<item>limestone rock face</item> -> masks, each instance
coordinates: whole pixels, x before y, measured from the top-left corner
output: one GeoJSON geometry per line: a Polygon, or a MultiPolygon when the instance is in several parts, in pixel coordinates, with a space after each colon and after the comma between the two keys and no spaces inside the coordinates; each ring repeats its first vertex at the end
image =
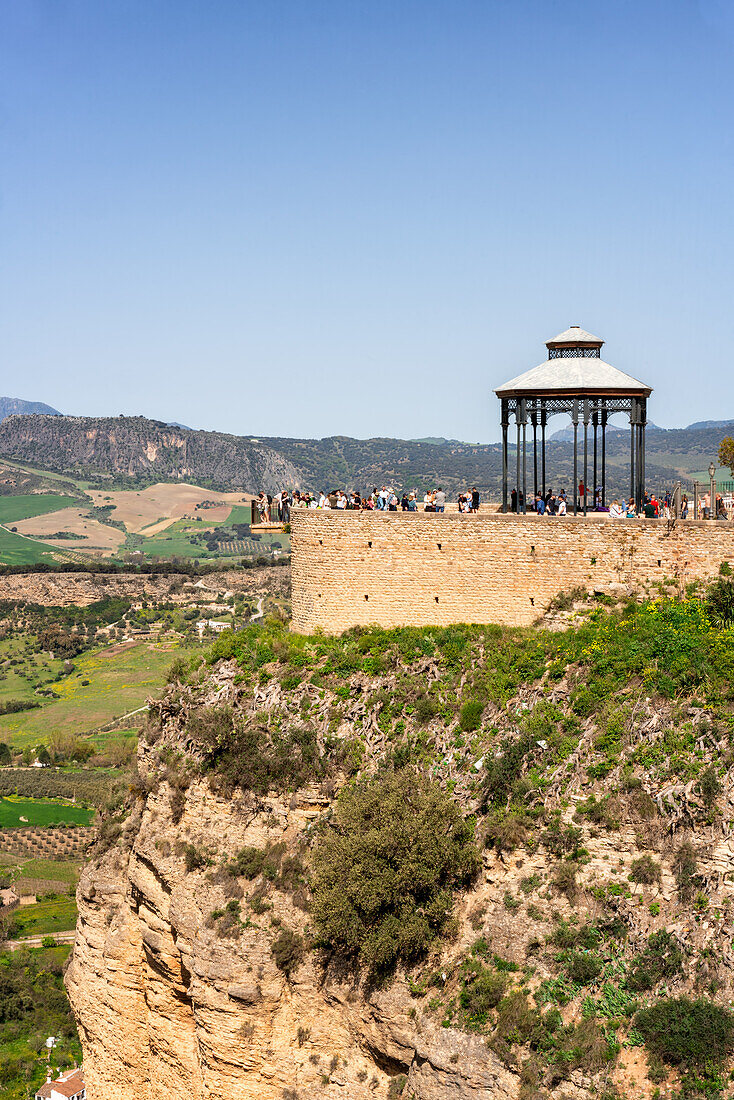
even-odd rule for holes
{"type": "MultiPolygon", "coordinates": [[[[177,753],[194,752],[188,729],[193,708],[223,703],[260,721],[267,713],[296,720],[304,693],[309,693],[320,730],[328,732],[335,696],[306,681],[289,690],[278,680],[244,682],[235,661],[221,661],[195,686],[171,686],[165,699],[153,707],[160,725],[139,740],[139,782],[133,786],[132,807],[119,835],[86,869],[79,884],[76,944],[65,980],[81,1034],[89,1100],[364,1100],[400,1095],[406,1100],[530,1100],[533,1086],[520,1075],[532,1071],[530,1051],[499,1057],[491,1030],[482,1035],[458,1028],[462,967],[479,939],[530,994],[559,973],[546,941],[561,918],[574,925],[612,917],[619,928],[618,950],[630,961],[652,933],[666,927],[676,936],[688,961],[666,986],[673,994],[693,994],[715,975],[725,998],[734,997],[732,844],[734,777],[730,771],[721,787],[721,819],[695,832],[700,880],[710,900],[711,917],[681,903],[673,871],[673,855],[694,815],[695,788],[685,782],[649,789],[638,813],[618,801],[619,825],[605,830],[575,811],[591,790],[582,752],[597,734],[589,720],[581,730],[578,746],[545,788],[546,803],[566,826],[574,823],[584,855],[573,891],[554,880],[560,865],[541,844],[483,852],[483,868],[474,886],[454,898],[455,933],[443,940],[425,965],[379,989],[309,949],[287,975],[277,966],[274,945],[286,930],[308,937],[305,890],[232,875],[226,865],[245,845],[295,855],[306,848],[316,820],[330,808],[337,783],[307,786],[286,799],[241,793],[225,799],[198,772],[183,796],[176,770],[177,753]],[[659,879],[647,888],[630,877],[634,858],[647,854],[660,861],[659,879]],[[658,801],[666,808],[664,817],[649,810],[658,801]]],[[[589,1100],[604,1093],[597,1064],[547,1077],[539,1094],[551,1100],[589,1100]]],[[[653,1097],[638,1047],[623,1050],[612,1076],[621,1096],[653,1097]]],[[[368,752],[384,753],[383,735],[354,677],[347,721],[360,721],[368,752]]],[[[646,701],[637,708],[638,735],[655,739],[671,720],[646,701]]],[[[582,1020],[583,992],[562,1010],[566,1026],[582,1020]]],[[[690,721],[705,746],[715,736],[694,707],[690,721]]],[[[420,673],[428,682],[434,671],[428,659],[420,673]]],[[[561,698],[567,687],[560,683],[547,698],[561,698]]]]}
{"type": "Polygon", "coordinates": [[[312,1096],[362,1098],[384,1096],[390,1077],[406,1074],[415,1096],[427,1100],[517,1096],[517,1078],[491,1055],[480,1038],[441,1028],[440,1021],[421,1022],[405,983],[398,981],[387,990],[366,992],[352,981],[325,975],[312,954],[287,978],[276,966],[270,949],[278,930],[272,920],[292,928],[306,926],[306,916],[285,896],[276,896],[275,908],[251,919],[236,938],[221,938],[207,917],[226,903],[223,890],[206,871],[187,872],[179,849],[187,842],[221,855],[249,845],[292,841],[322,807],[317,791],[306,791],[289,807],[275,800],[242,804],[219,800],[202,781],[189,789],[184,816],[176,826],[171,819],[165,786],[149,798],[134,824],[140,829],[128,853],[115,846],[85,870],[78,890],[79,920],[73,957],[66,980],[82,1038],[90,1100],[199,1100],[229,1097],[245,1100],[312,1096]]]}
{"type": "Polygon", "coordinates": [[[86,606],[105,597],[115,598],[164,600],[183,606],[215,599],[219,592],[258,594],[265,592],[276,596],[288,594],[290,581],[290,568],[281,566],[260,568],[246,571],[223,571],[209,574],[195,581],[187,575],[62,573],[17,574],[3,577],[3,599],[21,604],[26,601],[46,606],[86,606]]]}

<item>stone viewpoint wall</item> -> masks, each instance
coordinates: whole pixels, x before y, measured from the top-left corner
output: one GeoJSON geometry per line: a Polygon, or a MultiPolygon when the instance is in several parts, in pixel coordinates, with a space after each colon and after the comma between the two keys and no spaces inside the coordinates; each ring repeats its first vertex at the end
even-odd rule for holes
{"type": "Polygon", "coordinates": [[[577,587],[606,591],[618,586],[676,578],[682,584],[716,574],[723,559],[734,563],[734,523],[719,521],[612,520],[600,516],[559,518],[481,513],[475,515],[294,510],[291,515],[293,629],[299,632],[340,632],[355,625],[376,623],[384,627],[464,622],[530,625],[558,593],[577,587]]]}

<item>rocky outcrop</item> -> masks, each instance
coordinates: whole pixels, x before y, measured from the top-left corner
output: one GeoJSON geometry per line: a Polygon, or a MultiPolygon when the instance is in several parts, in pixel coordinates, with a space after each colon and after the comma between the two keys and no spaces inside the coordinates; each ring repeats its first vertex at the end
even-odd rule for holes
{"type": "Polygon", "coordinates": [[[73,961],[65,979],[82,1037],[89,1094],[92,1100],[206,1100],[231,1096],[243,1100],[272,1100],[284,1097],[338,1096],[358,1100],[384,1095],[390,1079],[404,1073],[421,1100],[453,1100],[517,1096],[516,1076],[490,1054],[481,1038],[443,1029],[439,1021],[416,1018],[415,1002],[404,982],[369,992],[352,977],[325,974],[313,953],[289,978],[277,968],[271,950],[278,926],[305,927],[306,918],[285,895],[276,895],[274,909],[251,919],[236,938],[222,938],[208,919],[212,911],[227,904],[225,888],[212,883],[208,871],[186,872],[180,848],[190,842],[220,858],[246,845],[261,847],[284,840],[290,846],[324,808],[323,795],[306,789],[288,804],[269,799],[248,804],[224,802],[200,782],[188,790],[185,813],[177,826],[171,820],[166,784],[135,817],[137,833],[129,853],[115,847],[85,871],[79,889],[79,921],[73,961]]]}
{"type": "Polygon", "coordinates": [[[149,599],[155,602],[164,601],[179,604],[200,603],[210,595],[226,593],[259,594],[266,592],[276,597],[289,594],[290,572],[289,566],[265,567],[246,570],[222,570],[197,578],[186,574],[100,573],[94,572],[9,574],[1,579],[2,599],[17,604],[30,603],[46,606],[85,606],[102,598],[149,599]]]}
{"type": "MultiPolygon", "coordinates": [[[[173,687],[154,711],[160,722],[141,742],[130,811],[120,836],[85,869],[78,892],[79,914],[75,947],[66,982],[82,1038],[90,1100],[308,1100],[318,1097],[354,1100],[401,1095],[407,1100],[587,1100],[600,1095],[653,1097],[639,1049],[624,1047],[613,1070],[603,1060],[551,1074],[536,1092],[521,1074],[534,1055],[502,1048],[490,1031],[463,1026],[454,1006],[460,1001],[462,968],[478,941],[529,996],[559,977],[556,948],[545,946],[559,926],[573,929],[604,921],[614,926],[610,974],[643,950],[650,934],[667,927],[681,946],[684,963],[666,982],[667,991],[692,993],[715,978],[722,998],[734,994],[734,958],[730,945],[733,893],[730,830],[734,799],[728,775],[720,793],[722,817],[699,829],[697,879],[709,909],[682,902],[675,882],[673,853],[700,812],[696,793],[685,783],[650,792],[634,787],[627,808],[621,799],[611,808],[621,819],[612,829],[574,810],[591,792],[586,767],[596,732],[590,719],[581,727],[577,746],[547,778],[543,789],[550,820],[570,829],[579,852],[571,879],[558,877],[569,861],[551,858],[549,840],[486,848],[478,881],[455,898],[455,927],[423,965],[382,987],[371,986],[360,971],[343,969],[311,949],[286,973],[279,967],[274,947],[284,928],[309,937],[307,897],[233,874],[226,865],[244,846],[296,853],[306,850],[316,821],[331,808],[338,783],[304,786],[290,797],[221,796],[201,774],[181,785],[182,760],[196,750],[188,731],[192,710],[225,703],[244,717],[280,721],[303,712],[304,701],[311,700],[322,734],[334,729],[336,699],[344,700],[340,729],[361,728],[366,760],[383,758],[388,748],[367,690],[386,691],[400,670],[374,677],[353,674],[349,700],[317,682],[286,687],[274,676],[248,679],[234,661],[222,661],[198,684],[173,687]],[[629,872],[643,855],[660,862],[659,878],[643,886],[629,872]],[[659,793],[668,809],[659,817],[651,806],[659,793]]],[[[483,757],[461,774],[448,743],[441,749],[444,780],[470,808],[477,808],[473,781],[483,757]]],[[[639,699],[634,736],[655,743],[674,714],[639,699]]],[[[703,755],[722,751],[703,711],[691,707],[687,714],[703,755]]],[[[585,989],[576,987],[561,1004],[564,1026],[583,1025],[585,989]]],[[[508,730],[523,710],[541,697],[529,691],[493,719],[508,730]]],[[[545,698],[561,705],[569,690],[563,679],[547,689],[545,698]]],[[[439,673],[432,657],[419,664],[421,680],[431,682],[439,673]]],[[[613,1022],[622,1040],[630,1021],[620,1015],[613,1022]]]]}
{"type": "Polygon", "coordinates": [[[286,487],[301,487],[301,474],[297,467],[270,446],[241,437],[217,432],[193,431],[139,417],[96,418],[41,415],[14,415],[0,422],[0,455],[61,472],[87,475],[93,478],[101,476],[152,477],[159,480],[192,480],[206,483],[218,488],[257,492],[263,489],[274,492],[286,487]]]}

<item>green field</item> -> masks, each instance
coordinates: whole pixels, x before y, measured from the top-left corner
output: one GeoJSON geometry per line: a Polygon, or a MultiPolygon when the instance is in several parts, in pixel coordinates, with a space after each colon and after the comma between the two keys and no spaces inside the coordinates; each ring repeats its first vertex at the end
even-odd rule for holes
{"type": "Polygon", "coordinates": [[[37,700],[34,689],[38,686],[50,685],[63,665],[62,659],[54,660],[49,655],[31,652],[25,638],[14,636],[0,642],[0,702],[11,699],[24,700],[37,700]]]}
{"type": "Polygon", "coordinates": [[[0,527],[0,562],[11,565],[35,564],[41,562],[53,563],[56,559],[53,549],[45,544],[34,541],[0,527]]]}
{"type": "Polygon", "coordinates": [[[13,923],[18,926],[14,938],[22,938],[56,932],[73,930],[76,926],[77,910],[75,898],[67,896],[58,896],[40,901],[35,904],[13,910],[13,923]]]}
{"type": "Polygon", "coordinates": [[[66,508],[76,503],[76,499],[67,495],[49,494],[30,494],[14,496],[0,496],[0,524],[9,524],[13,522],[46,514],[66,508]]]}
{"type": "Polygon", "coordinates": [[[80,735],[94,730],[120,716],[141,707],[149,696],[158,692],[163,686],[166,673],[176,653],[161,645],[142,642],[130,647],[115,646],[89,652],[74,659],[74,671],[53,686],[58,699],[44,702],[41,708],[13,714],[0,715],[0,739],[21,748],[46,742],[51,730],[55,729],[80,735]]]}
{"type": "Polygon", "coordinates": [[[32,826],[45,826],[69,823],[89,825],[93,816],[93,811],[77,805],[54,800],[30,800],[17,798],[12,797],[0,797],[0,828],[8,828],[32,826]]]}
{"type": "Polygon", "coordinates": [[[10,871],[14,879],[20,877],[62,881],[70,885],[76,885],[83,865],[81,861],[69,860],[59,860],[27,859],[12,853],[0,851],[0,871],[10,871]]]}
{"type": "Polygon", "coordinates": [[[222,526],[230,526],[234,524],[251,524],[251,509],[249,505],[234,505],[231,510],[228,518],[222,526]]]}
{"type": "Polygon", "coordinates": [[[190,521],[177,521],[164,531],[152,536],[144,538],[143,544],[136,544],[136,548],[142,549],[147,556],[153,556],[163,558],[177,557],[197,559],[210,559],[216,557],[216,553],[209,551],[205,544],[193,541],[186,532],[192,529],[190,521]]]}

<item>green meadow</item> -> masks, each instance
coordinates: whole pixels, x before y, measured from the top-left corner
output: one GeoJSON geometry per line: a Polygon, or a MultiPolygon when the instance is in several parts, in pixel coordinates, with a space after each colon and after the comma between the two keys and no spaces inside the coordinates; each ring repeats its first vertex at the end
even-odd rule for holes
{"type": "Polygon", "coordinates": [[[62,824],[74,824],[87,825],[91,823],[93,811],[77,805],[59,800],[24,799],[11,797],[0,797],[0,828],[6,828],[38,826],[52,826],[62,824]]]}
{"type": "Polygon", "coordinates": [[[15,938],[22,938],[64,931],[71,931],[76,927],[77,911],[75,898],[67,896],[48,897],[34,904],[14,910],[12,916],[15,928],[15,938]]]}
{"type": "Polygon", "coordinates": [[[7,524],[64,509],[76,503],[75,498],[65,495],[47,493],[45,494],[30,494],[0,497],[0,524],[7,524]]]}
{"type": "Polygon", "coordinates": [[[131,646],[116,646],[91,651],[75,658],[73,671],[52,687],[58,698],[43,702],[41,708],[0,716],[0,739],[20,748],[33,747],[46,741],[51,729],[79,735],[89,732],[145,704],[147,698],[160,690],[174,655],[169,647],[146,642],[131,646]]]}

